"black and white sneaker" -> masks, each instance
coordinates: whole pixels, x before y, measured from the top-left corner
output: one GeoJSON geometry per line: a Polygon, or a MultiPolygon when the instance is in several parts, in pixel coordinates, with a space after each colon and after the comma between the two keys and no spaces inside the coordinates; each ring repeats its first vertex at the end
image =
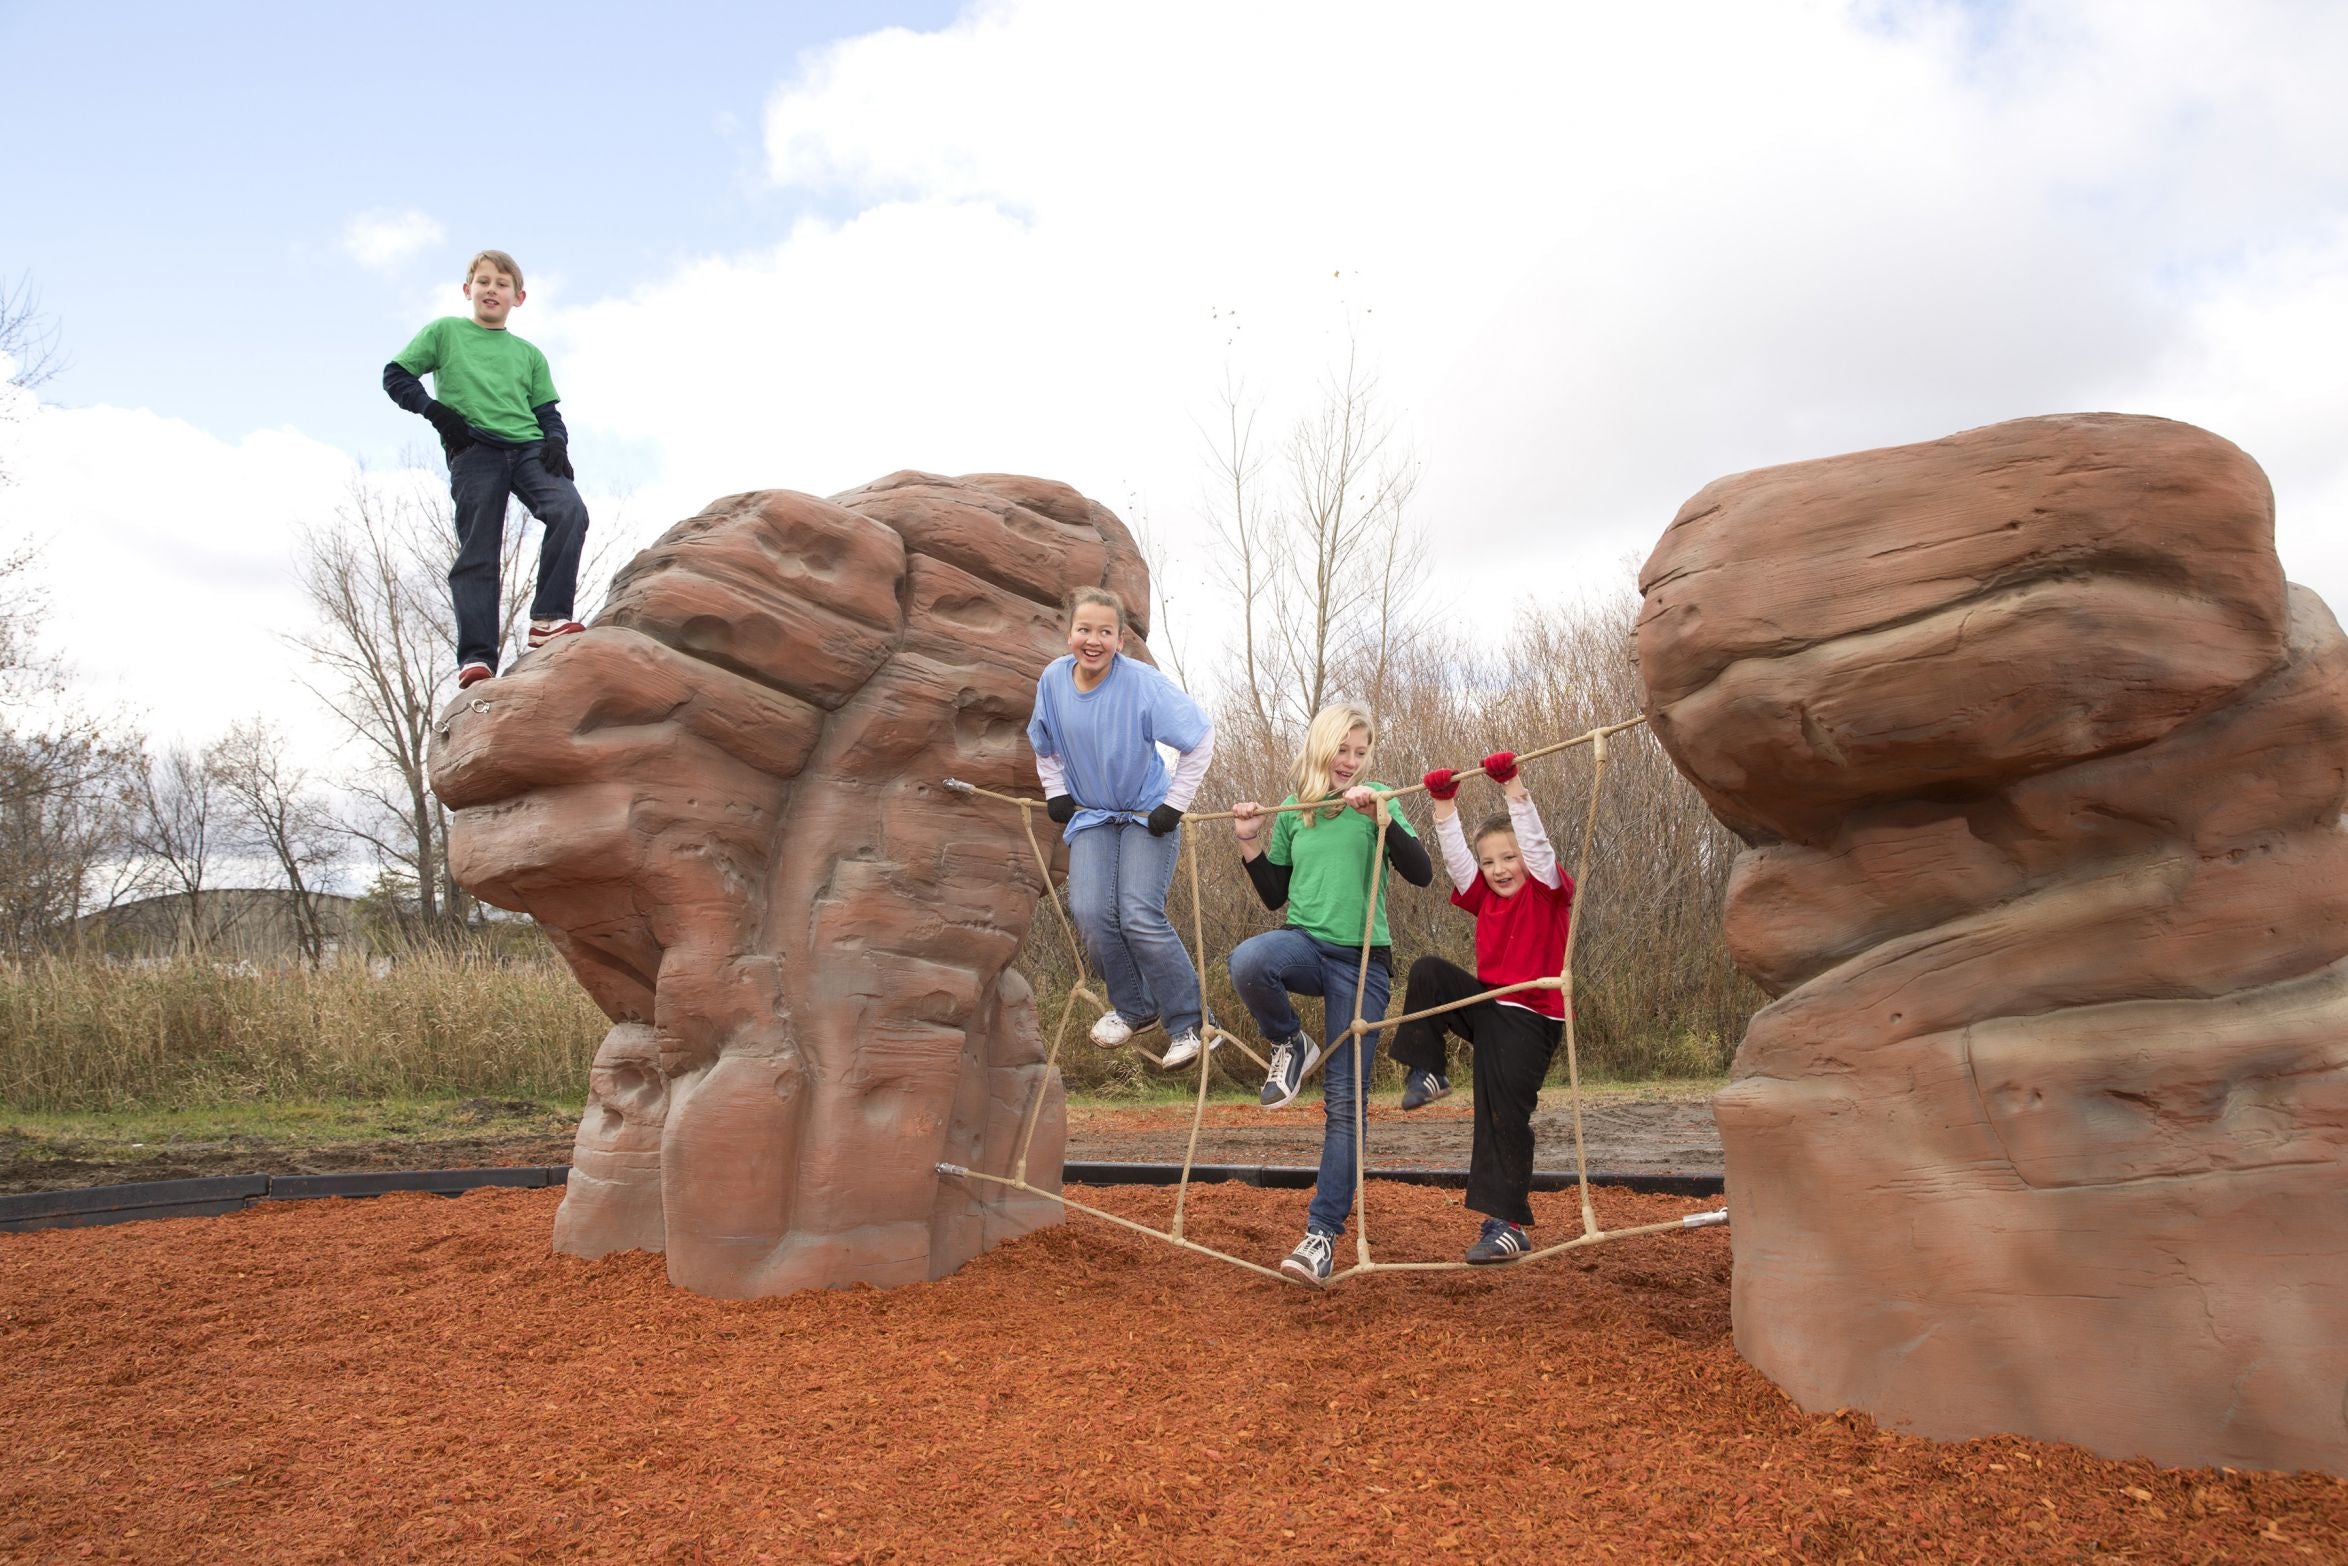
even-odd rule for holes
{"type": "Polygon", "coordinates": [[[1309,1229],[1304,1238],[1280,1263],[1281,1273],[1313,1287],[1325,1287],[1331,1275],[1333,1237],[1309,1229]]]}
{"type": "Polygon", "coordinates": [[[1407,1073],[1400,1106],[1403,1111],[1411,1111],[1448,1096],[1451,1091],[1451,1085],[1446,1077],[1422,1070],[1413,1070],[1407,1073]]]}
{"type": "Polygon", "coordinates": [[[1466,1252],[1465,1261],[1478,1265],[1508,1262],[1525,1255],[1530,1249],[1530,1241],[1523,1228],[1511,1222],[1488,1217],[1483,1223],[1477,1240],[1466,1252]]]}
{"type": "Polygon", "coordinates": [[[1276,1045],[1270,1063],[1270,1069],[1260,1095],[1262,1106],[1276,1108],[1285,1107],[1297,1097],[1307,1075],[1322,1057],[1322,1049],[1301,1033],[1276,1045]]]}

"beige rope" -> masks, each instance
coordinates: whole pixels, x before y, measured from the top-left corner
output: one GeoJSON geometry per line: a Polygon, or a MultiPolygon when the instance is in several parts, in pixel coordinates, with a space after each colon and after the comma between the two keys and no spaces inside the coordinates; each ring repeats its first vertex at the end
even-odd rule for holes
{"type": "Polygon", "coordinates": [[[1366,1084],[1369,1073],[1363,1012],[1363,998],[1383,885],[1387,835],[1392,823],[1392,808],[1382,794],[1376,812],[1377,828],[1369,863],[1363,934],[1354,990],[1353,1013],[1343,1046],[1354,1050],[1353,1086],[1355,1127],[1353,1216],[1356,1239],[1356,1269],[1367,1271],[1374,1267],[1366,1213],[1366,1084]]]}
{"type": "Polygon", "coordinates": [[[1211,1058],[1216,1042],[1207,1033],[1204,1013],[1207,981],[1204,969],[1203,909],[1198,868],[1198,833],[1192,832],[1185,846],[1190,873],[1194,924],[1194,965],[1199,985],[1202,1039],[1197,1059],[1198,1080],[1193,1120],[1178,1184],[1176,1202],[1171,1227],[1172,1236],[1179,1238],[1182,1234],[1187,1195],[1200,1134],[1211,1071],[1211,1058]]]}
{"type": "MultiPolygon", "coordinates": [[[[1528,1252],[1516,1259],[1516,1264],[1543,1259],[1568,1251],[1600,1243],[1710,1225],[1689,1223],[1687,1217],[1612,1231],[1588,1231],[1571,1239],[1537,1250],[1528,1252]]],[[[1416,1272],[1465,1271],[1477,1265],[1463,1261],[1444,1261],[1381,1262],[1369,1268],[1356,1267],[1333,1275],[1329,1281],[1333,1283],[1362,1271],[1389,1272],[1411,1271],[1416,1272]]]]}
{"type": "MultiPolygon", "coordinates": [[[[1573,952],[1583,919],[1570,916],[1560,976],[1562,986],[1566,1049],[1568,1061],[1570,1098],[1580,1200],[1585,1234],[1598,1232],[1589,1192],[1579,1079],[1573,983],[1573,952]]],[[[1576,913],[1586,910],[1589,859],[1607,756],[1606,738],[1602,731],[1594,737],[1590,796],[1576,874],[1576,898],[1584,904],[1576,913]]]]}
{"type": "MultiPolygon", "coordinates": [[[[1518,765],[1585,745],[1595,745],[1611,735],[1644,725],[1647,720],[1643,715],[1611,724],[1529,751],[1515,754],[1518,765]]],[[[1267,814],[1328,808],[1333,801],[1325,799],[1319,801],[1259,806],[1260,812],[1267,814]]],[[[1426,792],[1424,782],[1382,791],[1386,798],[1393,799],[1426,792]]],[[[1185,814],[1185,822],[1234,819],[1234,811],[1185,814]]],[[[1474,768],[1456,770],[1452,777],[1459,782],[1489,775],[1481,765],[1474,768]]],[[[991,798],[1032,806],[1036,803],[998,794],[987,794],[991,798]]],[[[985,794],[983,790],[964,784],[972,792],[985,794]]]]}
{"type": "MultiPolygon", "coordinates": [[[[1139,1234],[1155,1238],[1281,1282],[1295,1281],[1273,1268],[1101,1209],[1066,1195],[1064,1190],[1047,1190],[1021,1179],[997,1175],[949,1163],[936,1165],[940,1175],[1027,1191],[1139,1234]]],[[[1588,1232],[1517,1258],[1518,1264],[1605,1242],[1715,1225],[1725,1219],[1725,1213],[1702,1213],[1619,1230],[1588,1232]]],[[[1387,1262],[1357,1265],[1332,1274],[1330,1284],[1367,1272],[1424,1272],[1467,1271],[1476,1266],[1463,1260],[1387,1262]]]]}
{"type": "Polygon", "coordinates": [[[940,1164],[937,1169],[940,1174],[1015,1188],[1058,1201],[1063,1205],[1127,1229],[1172,1243],[1184,1249],[1204,1254],[1278,1281],[1291,1281],[1276,1270],[1231,1254],[1092,1206],[1067,1196],[1063,1190],[1047,1190],[1033,1185],[1023,1178],[1009,1178],[950,1164],[940,1164]]]}
{"type": "MultiPolygon", "coordinates": [[[[1034,829],[1034,812],[1045,803],[998,793],[955,779],[946,779],[948,790],[1018,805],[1023,828],[1039,867],[1039,873],[1070,948],[1076,976],[1066,997],[1045,1064],[1047,1072],[1056,1067],[1076,1000],[1089,1000],[1105,1013],[1110,1006],[1088,987],[1089,972],[1081,940],[1051,878],[1049,860],[1034,829]]],[[[1268,1064],[1238,1037],[1202,1018],[1198,1098],[1178,1190],[1172,1237],[1179,1238],[1203,1115],[1213,1050],[1228,1041],[1262,1070],[1268,1064]]],[[[1203,905],[1197,861],[1197,836],[1194,832],[1187,841],[1194,919],[1194,960],[1203,1005],[1207,987],[1203,963],[1203,905]]],[[[1039,1077],[1038,1090],[1032,1094],[1022,1127],[1015,1166],[1018,1177],[1024,1181],[1044,1098],[1039,1077]]],[[[1160,1066],[1164,1059],[1136,1046],[1136,1052],[1160,1066]]]]}
{"type": "MultiPolygon", "coordinates": [[[[1724,1220],[1723,1212],[1611,1231],[1598,1227],[1589,1189],[1573,1000],[1573,955],[1582,919],[1570,919],[1560,974],[1494,988],[1462,999],[1370,1023],[1363,1005],[1394,799],[1426,790],[1424,783],[1378,792],[1382,804],[1370,864],[1352,1017],[1328,1050],[1354,1045],[1355,1191],[1356,1263],[1332,1275],[1329,1283],[1376,1271],[1448,1271],[1468,1269],[1467,1261],[1378,1262],[1373,1259],[1366,1215],[1366,1089],[1368,1070],[1360,1044],[1371,1033],[1524,991],[1555,990],[1564,996],[1564,1026],[1583,1234],[1517,1258],[1528,1262],[1599,1242],[1648,1235],[1724,1220]]],[[[948,790],[1016,806],[1074,960],[1076,972],[1025,1119],[1015,1174],[1007,1177],[940,1163],[938,1173],[1023,1190],[1128,1229],[1281,1281],[1293,1281],[1274,1269],[1190,1240],[1182,1233],[1215,1047],[1230,1041],[1262,1069],[1269,1066],[1235,1035],[1203,1019],[1194,1112],[1170,1230],[1160,1230],[1029,1183],[1027,1163],[1050,1069],[1056,1066],[1075,1004],[1080,998],[1109,1009],[1087,984],[1089,973],[1080,939],[1051,879],[1050,863],[1033,828],[1033,814],[1045,802],[997,792],[951,778],[943,781],[948,790]]],[[[1576,873],[1577,914],[1586,910],[1589,865],[1610,737],[1646,722],[1638,716],[1516,755],[1517,766],[1583,745],[1592,746],[1592,779],[1576,873]]],[[[1205,998],[1203,910],[1195,833],[1188,848],[1194,931],[1194,966],[1205,998]]],[[[1258,807],[1264,815],[1329,808],[1331,800],[1258,807]]],[[[1184,824],[1236,818],[1225,811],[1183,815],[1184,824]]],[[[1457,780],[1489,775],[1482,766],[1453,773],[1457,780]]]]}

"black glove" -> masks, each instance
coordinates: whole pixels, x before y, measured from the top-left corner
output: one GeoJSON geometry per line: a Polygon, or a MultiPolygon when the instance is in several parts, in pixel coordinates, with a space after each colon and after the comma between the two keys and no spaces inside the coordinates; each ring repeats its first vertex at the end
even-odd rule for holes
{"type": "Polygon", "coordinates": [[[1076,812],[1077,806],[1072,796],[1063,794],[1050,797],[1046,802],[1047,815],[1055,823],[1064,825],[1071,820],[1076,812]]]}
{"type": "Polygon", "coordinates": [[[543,443],[540,458],[543,469],[551,476],[567,480],[575,480],[575,471],[567,453],[567,441],[559,438],[548,438],[543,443]]]}
{"type": "Polygon", "coordinates": [[[459,452],[474,442],[469,425],[456,411],[438,400],[427,401],[422,414],[438,433],[446,456],[452,459],[459,452]]]}
{"type": "Polygon", "coordinates": [[[1183,812],[1169,804],[1162,803],[1151,812],[1147,822],[1149,832],[1154,836],[1163,837],[1181,824],[1183,812]]]}

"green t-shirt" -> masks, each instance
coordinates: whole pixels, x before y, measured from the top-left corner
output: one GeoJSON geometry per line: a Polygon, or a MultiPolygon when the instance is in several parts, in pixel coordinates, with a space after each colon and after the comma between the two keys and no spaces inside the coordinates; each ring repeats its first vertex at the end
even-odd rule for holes
{"type": "Polygon", "coordinates": [[[423,328],[394,361],[414,374],[433,376],[433,396],[489,436],[516,443],[540,440],[543,434],[533,409],[558,400],[546,358],[535,346],[506,330],[484,328],[468,318],[453,316],[436,319],[423,328]]]}
{"type": "MultiPolygon", "coordinates": [[[[1323,941],[1337,945],[1358,947],[1362,940],[1370,858],[1377,848],[1378,829],[1371,817],[1340,805],[1333,816],[1322,814],[1310,829],[1302,827],[1308,813],[1288,811],[1275,817],[1267,854],[1271,864],[1290,867],[1288,923],[1323,941]]],[[[1377,876],[1378,902],[1370,944],[1390,945],[1385,892],[1387,865],[1380,863],[1377,876]]],[[[1399,806],[1389,802],[1390,831],[1416,835],[1399,806]]],[[[1385,793],[1393,786],[1374,782],[1366,785],[1385,793]]],[[[1295,804],[1293,793],[1283,803],[1295,804]]]]}

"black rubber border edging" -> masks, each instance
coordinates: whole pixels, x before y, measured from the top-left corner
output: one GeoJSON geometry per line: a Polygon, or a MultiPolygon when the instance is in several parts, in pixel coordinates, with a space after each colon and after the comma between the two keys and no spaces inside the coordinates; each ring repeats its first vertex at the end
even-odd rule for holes
{"type": "MultiPolygon", "coordinates": [[[[427,1192],[451,1197],[479,1188],[542,1188],[567,1184],[569,1166],[525,1166],[497,1168],[292,1175],[249,1175],[160,1181],[0,1196],[0,1233],[213,1215],[237,1211],[261,1201],[367,1197],[396,1192],[427,1192]]],[[[1064,1185],[1174,1185],[1181,1179],[1180,1164],[1073,1162],[1063,1166],[1064,1185]]],[[[1318,1170],[1309,1166],[1197,1165],[1190,1174],[1195,1183],[1239,1183],[1263,1188],[1300,1189],[1314,1185],[1318,1170]]],[[[1725,1190],[1722,1175],[1593,1172],[1590,1183],[1652,1194],[1718,1196],[1725,1190]]],[[[1367,1170],[1366,1178],[1406,1184],[1465,1187],[1466,1169],[1397,1168],[1367,1170]]],[[[1571,1173],[1541,1170],[1533,1175],[1533,1190],[1569,1189],[1577,1182],[1571,1173]]]]}
{"type": "Polygon", "coordinates": [[[241,1210],[259,1201],[371,1196],[415,1190],[451,1196],[482,1187],[542,1188],[567,1183],[569,1166],[527,1166],[499,1168],[294,1175],[251,1175],[148,1182],[0,1196],[0,1233],[63,1227],[85,1227],[164,1218],[209,1216],[241,1210]]]}

